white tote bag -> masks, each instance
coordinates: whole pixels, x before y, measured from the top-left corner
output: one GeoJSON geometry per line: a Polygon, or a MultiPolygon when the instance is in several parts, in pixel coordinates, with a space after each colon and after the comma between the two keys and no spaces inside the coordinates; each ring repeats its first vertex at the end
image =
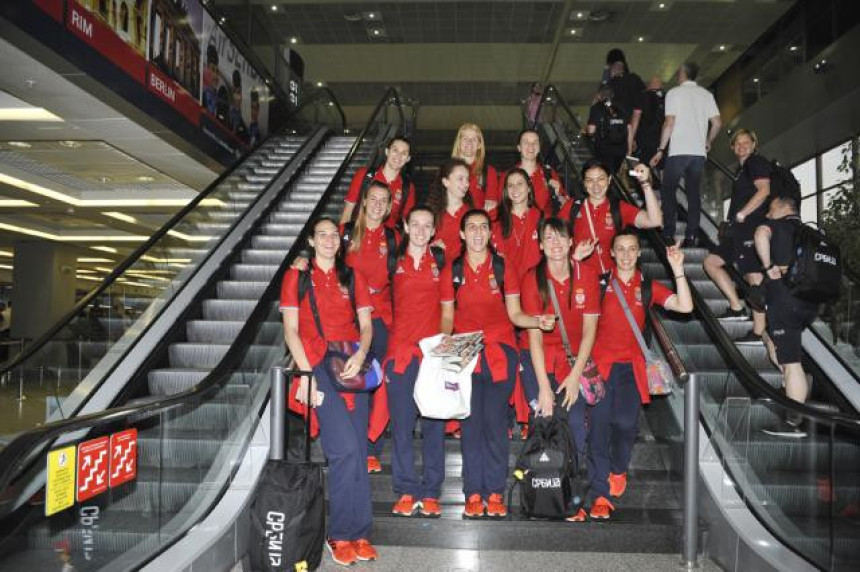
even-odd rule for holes
{"type": "Polygon", "coordinates": [[[478,356],[474,357],[463,370],[458,373],[442,367],[443,358],[432,355],[431,350],[438,345],[444,334],[439,334],[421,340],[419,344],[423,357],[414,389],[413,396],[422,416],[437,419],[463,419],[469,417],[472,385],[471,375],[477,364],[478,356]]]}

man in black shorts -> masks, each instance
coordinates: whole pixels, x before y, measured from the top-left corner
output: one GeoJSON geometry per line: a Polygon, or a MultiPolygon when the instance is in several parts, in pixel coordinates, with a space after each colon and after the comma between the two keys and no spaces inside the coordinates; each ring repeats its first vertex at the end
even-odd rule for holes
{"type": "MultiPolygon", "coordinates": [[[[770,163],[755,152],[757,140],[754,132],[739,128],[731,138],[732,150],[738,158],[740,165],[733,188],[727,220],[723,227],[719,245],[704,259],[704,269],[730,302],[730,307],[718,319],[726,321],[748,320],[734,283],[725,268],[726,264],[735,264],[748,284],[756,286],[762,283],[761,265],[754,248],[754,235],[758,226],[764,223],[770,189],[770,163]]],[[[739,344],[760,344],[765,327],[765,316],[760,305],[752,304],[753,308],[753,329],[735,342],[739,344]]]]}
{"type": "MultiPolygon", "coordinates": [[[[811,325],[818,313],[818,304],[805,301],[793,296],[782,278],[794,257],[795,234],[800,224],[796,199],[792,197],[772,198],[765,223],[755,230],[755,249],[763,265],[766,277],[764,284],[767,321],[767,333],[765,339],[770,357],[783,373],[786,396],[802,404],[807,400],[811,388],[801,363],[802,354],[801,337],[803,330],[811,325]]],[[[807,434],[801,427],[801,419],[788,414],[784,424],[762,430],[773,436],[801,438],[807,434]]]]}

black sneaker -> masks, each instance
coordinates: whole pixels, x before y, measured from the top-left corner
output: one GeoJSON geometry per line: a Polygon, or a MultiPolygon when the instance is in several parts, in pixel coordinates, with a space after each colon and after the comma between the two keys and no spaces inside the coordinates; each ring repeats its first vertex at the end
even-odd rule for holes
{"type": "Polygon", "coordinates": [[[696,237],[686,237],[681,244],[681,248],[698,248],[700,245],[700,240],[696,237]]]}
{"type": "Polygon", "coordinates": [[[761,429],[762,432],[773,437],[797,439],[807,438],[808,434],[799,424],[795,424],[784,421],[775,425],[761,429]]]}
{"type": "Polygon", "coordinates": [[[747,334],[735,340],[735,345],[763,345],[763,339],[761,335],[757,334],[756,335],[751,329],[747,334]]]}
{"type": "Polygon", "coordinates": [[[746,321],[750,319],[743,307],[737,310],[733,310],[730,306],[724,313],[717,317],[718,320],[723,321],[746,321]]]}

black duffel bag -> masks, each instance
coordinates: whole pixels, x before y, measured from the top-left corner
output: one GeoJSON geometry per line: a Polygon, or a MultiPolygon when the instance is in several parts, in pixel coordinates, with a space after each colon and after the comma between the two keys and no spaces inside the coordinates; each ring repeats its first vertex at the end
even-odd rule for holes
{"type": "Polygon", "coordinates": [[[322,464],[310,462],[310,414],[305,425],[305,457],[303,463],[283,460],[267,460],[251,508],[251,527],[248,553],[252,569],[256,571],[292,571],[315,570],[321,563],[325,531],[324,476],[322,464]]]}

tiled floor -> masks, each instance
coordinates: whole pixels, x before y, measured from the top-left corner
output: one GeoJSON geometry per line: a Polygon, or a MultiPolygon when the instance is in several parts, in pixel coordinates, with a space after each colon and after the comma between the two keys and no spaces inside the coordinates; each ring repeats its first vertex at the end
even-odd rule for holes
{"type": "MultiPolygon", "coordinates": [[[[317,571],[328,572],[351,570],[362,570],[378,572],[456,572],[535,571],[546,572],[557,571],[574,572],[578,571],[599,572],[658,572],[683,570],[678,555],[656,554],[622,553],[613,554],[580,552],[541,552],[481,551],[382,546],[378,547],[381,557],[377,562],[365,563],[346,568],[333,563],[329,554],[324,552],[322,565],[317,571]]],[[[705,562],[699,570],[706,572],[716,572],[721,569],[713,562],[705,562]]],[[[231,572],[243,572],[238,564],[231,572]]]]}

